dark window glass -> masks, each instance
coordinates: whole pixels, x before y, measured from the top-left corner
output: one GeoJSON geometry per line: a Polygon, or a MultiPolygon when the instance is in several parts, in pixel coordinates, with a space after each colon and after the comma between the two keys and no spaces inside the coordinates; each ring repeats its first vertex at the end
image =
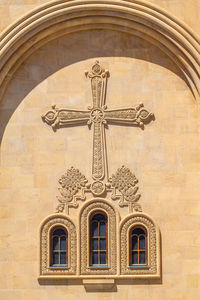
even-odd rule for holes
{"type": "Polygon", "coordinates": [[[100,252],[100,264],[106,264],[106,252],[100,252]]]}
{"type": "Polygon", "coordinates": [[[134,228],[130,233],[130,264],[133,265],[143,264],[147,264],[147,235],[146,230],[143,229],[139,227],[138,228],[134,228]]]}
{"type": "Polygon", "coordinates": [[[138,248],[138,240],[137,236],[134,235],[132,238],[132,248],[133,250],[137,250],[138,248]]]}
{"type": "Polygon", "coordinates": [[[140,264],[145,264],[145,251],[141,251],[140,250],[139,255],[140,264]]]}
{"type": "Polygon", "coordinates": [[[140,235],[141,234],[145,234],[144,230],[140,228],[135,228],[132,232],[132,234],[140,235]]]}
{"type": "Polygon", "coordinates": [[[57,252],[53,252],[53,264],[59,264],[59,253],[57,252]]]}
{"type": "Polygon", "coordinates": [[[93,222],[92,225],[92,236],[98,236],[98,222],[93,222]]]}
{"type": "Polygon", "coordinates": [[[66,252],[61,252],[60,255],[60,264],[66,264],[66,252]]]}
{"type": "Polygon", "coordinates": [[[60,250],[66,250],[66,236],[62,236],[60,239],[60,250]]]}
{"type": "Polygon", "coordinates": [[[132,264],[138,264],[138,252],[132,252],[132,264]]]}
{"type": "Polygon", "coordinates": [[[106,265],[107,263],[107,219],[105,215],[100,213],[94,214],[90,221],[90,261],[91,265],[106,265]]]}
{"type": "Polygon", "coordinates": [[[92,264],[98,264],[98,252],[93,252],[92,255],[92,264]]]}
{"type": "Polygon", "coordinates": [[[139,238],[139,248],[142,249],[140,250],[145,249],[145,235],[141,235],[139,238]]]}
{"type": "Polygon", "coordinates": [[[58,250],[59,248],[59,241],[57,236],[56,235],[53,239],[53,250],[58,250]]]}
{"type": "Polygon", "coordinates": [[[53,235],[59,235],[57,236],[65,235],[66,235],[66,234],[65,230],[61,229],[56,229],[53,233],[53,235]]]}
{"type": "Polygon", "coordinates": [[[93,220],[101,221],[106,220],[106,217],[102,214],[98,213],[100,214],[95,214],[92,219],[93,220]]]}
{"type": "Polygon", "coordinates": [[[97,240],[96,238],[92,240],[92,244],[93,244],[92,250],[98,250],[98,238],[97,240]]]}
{"type": "Polygon", "coordinates": [[[100,250],[106,250],[106,239],[100,239],[100,250]]]}
{"type": "Polygon", "coordinates": [[[51,255],[51,264],[52,266],[57,265],[67,265],[67,242],[67,233],[64,229],[60,228],[58,228],[53,231],[52,230],[51,239],[52,243],[51,255]]]}
{"type": "Polygon", "coordinates": [[[106,223],[104,222],[100,222],[100,236],[104,236],[105,238],[106,234],[106,223]]]}

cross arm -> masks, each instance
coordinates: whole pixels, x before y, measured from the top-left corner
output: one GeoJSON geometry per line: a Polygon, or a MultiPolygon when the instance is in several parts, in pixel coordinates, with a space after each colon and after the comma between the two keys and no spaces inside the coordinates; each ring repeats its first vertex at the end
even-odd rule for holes
{"type": "Polygon", "coordinates": [[[54,131],[55,130],[60,127],[63,127],[69,125],[78,125],[87,124],[90,118],[90,113],[89,111],[60,108],[60,109],[53,105],[51,110],[49,110],[43,115],[42,116],[42,120],[52,127],[54,131]]]}
{"type": "Polygon", "coordinates": [[[144,124],[145,124],[149,123],[153,118],[154,120],[154,114],[145,109],[143,104],[139,104],[136,108],[126,108],[118,109],[106,110],[104,111],[105,117],[104,117],[107,122],[110,123],[114,124],[131,125],[140,126],[138,127],[144,128],[144,124]]]}

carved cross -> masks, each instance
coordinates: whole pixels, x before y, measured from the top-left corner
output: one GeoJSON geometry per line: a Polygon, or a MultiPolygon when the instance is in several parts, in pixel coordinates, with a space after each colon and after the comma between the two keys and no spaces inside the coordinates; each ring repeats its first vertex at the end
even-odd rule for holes
{"type": "Polygon", "coordinates": [[[91,127],[93,125],[93,149],[92,172],[92,177],[94,181],[91,187],[91,191],[96,195],[101,195],[105,190],[105,184],[103,183],[105,176],[108,182],[106,151],[105,142],[105,127],[107,123],[112,124],[131,125],[140,127],[143,129],[145,124],[151,121],[154,117],[154,115],[146,110],[142,104],[140,104],[134,108],[133,107],[118,109],[108,109],[105,104],[106,96],[106,87],[109,74],[108,70],[104,70],[100,65],[98,61],[96,61],[90,72],[86,72],[86,77],[90,78],[91,83],[93,103],[91,107],[88,107],[88,110],[77,110],[65,108],[58,108],[54,105],[51,110],[47,111],[42,117],[43,121],[52,126],[53,130],[70,125],[79,125],[86,124],[91,127]]]}

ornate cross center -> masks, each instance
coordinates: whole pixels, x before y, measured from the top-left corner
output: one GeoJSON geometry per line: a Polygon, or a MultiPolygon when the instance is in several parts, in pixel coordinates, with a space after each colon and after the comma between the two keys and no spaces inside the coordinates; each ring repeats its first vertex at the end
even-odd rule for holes
{"type": "Polygon", "coordinates": [[[86,77],[90,78],[92,91],[93,105],[86,110],[78,110],[63,108],[58,108],[54,105],[51,110],[47,111],[42,117],[43,121],[52,126],[53,130],[70,125],[75,125],[86,124],[89,126],[93,125],[93,150],[92,173],[92,177],[94,181],[90,188],[94,195],[101,195],[105,189],[104,179],[108,183],[107,164],[105,142],[105,126],[107,123],[138,126],[142,128],[155,117],[154,115],[146,110],[142,104],[140,104],[135,108],[130,108],[114,109],[108,110],[106,104],[105,106],[107,80],[109,76],[109,72],[101,67],[98,61],[93,66],[91,71],[85,73],[86,77]]]}

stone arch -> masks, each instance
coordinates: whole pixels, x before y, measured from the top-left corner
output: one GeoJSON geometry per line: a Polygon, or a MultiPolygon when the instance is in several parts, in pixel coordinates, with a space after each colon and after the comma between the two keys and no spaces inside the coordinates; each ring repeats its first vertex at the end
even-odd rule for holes
{"type": "Polygon", "coordinates": [[[46,276],[49,275],[75,275],[77,267],[77,237],[76,228],[74,224],[71,219],[63,214],[54,214],[49,216],[41,223],[40,228],[40,277],[44,275],[46,276]],[[50,268],[50,231],[56,226],[62,226],[67,230],[69,239],[68,244],[69,264],[68,268],[60,269],[59,268],[55,269],[50,268]]]}
{"type": "Polygon", "coordinates": [[[160,276],[161,263],[160,260],[161,255],[160,232],[158,227],[155,223],[150,216],[144,213],[134,213],[129,215],[122,220],[120,224],[120,274],[122,275],[131,276],[136,278],[141,277],[141,278],[146,276],[154,278],[159,278],[160,276]],[[145,228],[147,232],[148,240],[148,265],[144,267],[132,267],[134,268],[129,267],[129,234],[131,229],[136,226],[141,226],[145,228]]]}
{"type": "Polygon", "coordinates": [[[127,33],[141,37],[154,44],[167,54],[176,64],[183,74],[195,98],[199,100],[200,92],[200,61],[199,57],[200,49],[200,41],[198,37],[187,25],[157,6],[142,0],[131,1],[107,0],[109,1],[101,0],[96,1],[92,0],[57,1],[56,0],[39,7],[17,21],[1,34],[0,53],[0,99],[2,96],[8,83],[15,72],[26,58],[42,46],[52,40],[60,36],[75,32],[92,29],[110,29],[127,33]]]}

